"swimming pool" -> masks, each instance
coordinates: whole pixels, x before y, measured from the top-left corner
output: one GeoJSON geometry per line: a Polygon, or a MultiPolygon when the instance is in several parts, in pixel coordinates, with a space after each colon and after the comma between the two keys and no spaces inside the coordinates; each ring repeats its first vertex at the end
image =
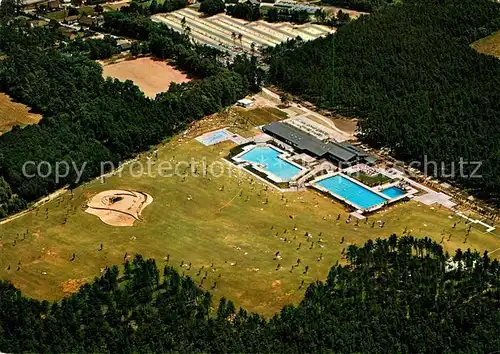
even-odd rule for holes
{"type": "Polygon", "coordinates": [[[399,197],[406,194],[406,192],[400,188],[395,186],[393,186],[380,191],[385,195],[386,195],[392,199],[399,197]]]}
{"type": "Polygon", "coordinates": [[[362,185],[352,181],[344,176],[340,175],[334,175],[317,182],[316,184],[324,188],[336,196],[338,196],[357,207],[361,209],[368,209],[388,201],[389,200],[365,187],[362,185]]]}
{"type": "Polygon", "coordinates": [[[302,169],[278,157],[283,153],[269,146],[256,146],[238,157],[243,160],[257,164],[264,168],[265,170],[278,177],[283,181],[288,181],[301,172],[302,169]]]}
{"type": "Polygon", "coordinates": [[[230,135],[229,133],[224,130],[217,130],[219,131],[210,132],[203,135],[197,138],[200,142],[207,146],[216,144],[222,141],[229,139],[230,135]]]}

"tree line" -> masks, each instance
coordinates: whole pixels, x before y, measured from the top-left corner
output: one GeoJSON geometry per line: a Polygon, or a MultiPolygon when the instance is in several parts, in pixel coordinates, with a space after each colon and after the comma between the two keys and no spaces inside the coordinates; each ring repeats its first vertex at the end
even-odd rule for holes
{"type": "Polygon", "coordinates": [[[340,29],[335,34],[309,42],[296,39],[267,50],[267,62],[269,66],[269,80],[289,92],[299,95],[321,107],[346,116],[359,116],[359,137],[375,146],[388,147],[398,157],[408,162],[416,161],[413,166],[463,187],[482,198],[498,204],[500,200],[500,163],[496,156],[500,156],[500,128],[497,123],[500,119],[500,62],[495,58],[478,53],[469,47],[470,43],[500,28],[500,4],[487,0],[442,1],[420,0],[409,0],[385,7],[369,16],[364,16],[340,29]],[[480,170],[475,172],[477,162],[481,163],[480,170]]]}
{"type": "Polygon", "coordinates": [[[71,49],[58,47],[52,28],[32,28],[23,21],[4,15],[0,21],[0,50],[7,55],[0,62],[0,90],[17,100],[30,106],[36,112],[44,115],[39,124],[20,129],[16,128],[0,137],[0,210],[2,214],[17,212],[31,202],[67,184],[75,186],[77,174],[72,168],[67,177],[57,179],[55,175],[56,162],[65,161],[85,169],[80,183],[100,174],[100,163],[104,161],[118,162],[131,157],[183,129],[191,122],[218,111],[260,86],[251,75],[258,72],[256,63],[248,58],[241,58],[239,66],[234,68],[221,65],[218,51],[191,43],[185,35],[179,34],[138,14],[115,13],[106,15],[106,27],[110,32],[123,34],[144,41],[156,57],[173,59],[177,66],[199,79],[180,85],[172,85],[172,89],[153,100],[146,98],[133,83],[102,78],[102,66],[87,58],[87,50],[92,50],[94,42],[70,44],[71,49]],[[49,162],[37,171],[36,166],[43,161],[49,162]],[[22,170],[28,160],[32,163],[22,170]]]}
{"type": "Polygon", "coordinates": [[[76,53],[78,54],[87,53],[90,59],[94,60],[107,59],[120,52],[118,47],[117,40],[110,36],[106,36],[101,39],[89,38],[85,40],[78,38],[70,42],[63,50],[72,53],[76,53]]]}
{"type": "Polygon", "coordinates": [[[26,298],[9,282],[0,282],[0,350],[7,352],[97,352],[129,353],[133,352],[302,353],[306,352],[367,353],[466,352],[485,353],[495,351],[500,345],[500,300],[499,295],[500,263],[476,252],[458,250],[451,258],[440,245],[427,238],[399,237],[393,235],[386,239],[369,240],[363,247],[350,245],[346,253],[347,265],[333,265],[325,282],[315,282],[308,287],[302,301],[296,306],[288,305],[269,320],[236,306],[225,297],[215,306],[209,292],[199,288],[190,277],[179,275],[169,260],[160,267],[155,261],[139,256],[124,259],[123,272],[113,265],[92,282],[82,286],[78,292],[57,302],[40,301],[26,298]]]}

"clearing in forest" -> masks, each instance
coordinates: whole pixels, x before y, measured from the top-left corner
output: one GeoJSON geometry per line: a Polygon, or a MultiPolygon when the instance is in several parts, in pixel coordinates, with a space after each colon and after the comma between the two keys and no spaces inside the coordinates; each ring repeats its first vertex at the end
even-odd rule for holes
{"type": "Polygon", "coordinates": [[[500,31],[498,31],[485,38],[480,39],[472,44],[473,48],[482,53],[492,55],[500,58],[500,31]]]}
{"type": "Polygon", "coordinates": [[[171,82],[180,83],[191,81],[185,74],[163,60],[159,60],[149,57],[142,57],[140,58],[123,60],[116,62],[103,64],[103,76],[116,78],[122,81],[130,80],[143,91],[146,96],[153,98],[159,93],[167,91],[171,82]]]}
{"type": "Polygon", "coordinates": [[[12,281],[25,295],[43,299],[59,299],[79,286],[69,287],[73,279],[91,279],[112,264],[121,264],[136,253],[155,258],[160,269],[168,264],[190,277],[200,286],[213,294],[215,302],[224,296],[249,310],[270,316],[287,304],[295,304],[302,299],[307,286],[313,281],[326,279],[330,268],[337,262],[346,262],[344,257],[350,244],[361,245],[370,238],[387,237],[393,233],[432,237],[448,251],[458,249],[494,250],[500,248],[500,240],[479,225],[473,225],[467,238],[468,226],[462,218],[443,208],[426,206],[415,201],[402,202],[369,216],[368,220],[347,222],[349,213],[340,203],[311,189],[298,192],[283,193],[222,160],[236,144],[228,141],[206,147],[194,138],[201,134],[225,127],[229,130],[255,132],[254,125],[281,118],[277,111],[264,108],[252,110],[230,109],[196,122],[185,132],[158,146],[157,153],[145,153],[122,170],[122,175],[109,175],[102,184],[99,178],[64,194],[22,216],[0,226],[0,278],[12,281]],[[89,200],[99,193],[111,190],[125,190],[140,191],[153,197],[155,201],[142,211],[140,222],[135,222],[133,227],[117,227],[106,224],[84,210],[89,200]],[[154,176],[160,164],[179,168],[177,175],[154,176]],[[202,162],[209,166],[215,163],[213,174],[202,175],[202,162]],[[141,166],[147,166],[148,160],[152,162],[151,172],[138,176],[141,166]],[[15,266],[20,262],[22,266],[18,272],[15,266]],[[193,160],[197,166],[192,173],[193,160]]]}
{"type": "Polygon", "coordinates": [[[20,103],[14,102],[7,94],[0,93],[0,135],[6,132],[11,130],[13,126],[18,125],[22,127],[32,124],[37,124],[41,120],[42,116],[38,114],[31,113],[29,107],[26,106],[20,103]]]}

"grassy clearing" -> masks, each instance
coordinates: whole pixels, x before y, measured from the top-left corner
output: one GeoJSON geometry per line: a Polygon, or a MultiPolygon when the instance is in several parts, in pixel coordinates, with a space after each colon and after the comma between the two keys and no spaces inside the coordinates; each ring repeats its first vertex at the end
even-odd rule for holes
{"type": "Polygon", "coordinates": [[[120,9],[122,7],[131,5],[130,4],[130,2],[119,2],[121,3],[114,4],[112,3],[104,4],[103,7],[105,10],[106,11],[116,11],[120,9]]]}
{"type": "Polygon", "coordinates": [[[479,52],[486,54],[492,55],[500,58],[500,31],[497,31],[489,36],[481,39],[473,43],[471,46],[479,52]]]}
{"type": "Polygon", "coordinates": [[[0,93],[0,134],[4,133],[11,130],[13,126],[18,125],[22,127],[31,124],[35,124],[39,122],[42,117],[38,114],[30,113],[30,109],[26,106],[20,103],[13,102],[11,98],[7,94],[0,93]]]}
{"type": "Polygon", "coordinates": [[[244,137],[249,137],[257,134],[260,132],[255,127],[267,124],[270,122],[284,119],[288,117],[287,113],[276,108],[270,107],[255,108],[250,110],[237,107],[225,112],[231,123],[230,127],[233,132],[239,134],[244,137]]]}
{"type": "Polygon", "coordinates": [[[50,19],[56,20],[57,21],[61,21],[65,19],[67,15],[67,14],[66,10],[59,10],[61,11],[56,11],[47,13],[45,16],[50,19]]]}
{"type": "MultiPolygon", "coordinates": [[[[210,268],[212,262],[216,271],[209,271],[203,287],[211,291],[215,297],[225,296],[248,309],[270,316],[284,305],[297,302],[302,298],[307,284],[318,279],[325,279],[330,267],[341,260],[341,251],[351,243],[362,244],[369,238],[385,237],[393,233],[402,233],[406,226],[415,235],[430,236],[439,241],[446,235],[443,246],[448,250],[471,247],[482,251],[500,248],[500,240],[480,229],[473,228],[467,242],[463,243],[467,227],[463,221],[453,228],[459,217],[450,217],[449,211],[431,208],[412,202],[398,204],[369,218],[368,223],[346,223],[347,213],[341,205],[311,190],[297,193],[282,193],[261,183],[245,172],[233,169],[230,177],[228,171],[229,165],[225,164],[227,170],[221,178],[196,176],[182,177],[132,177],[127,167],[122,177],[114,176],[101,183],[97,180],[75,190],[73,195],[66,193],[35,211],[0,226],[0,278],[10,280],[27,295],[47,299],[58,299],[68,292],[75,291],[82,282],[90,280],[109,264],[122,264],[125,253],[141,253],[146,256],[156,258],[160,268],[165,264],[164,256],[170,255],[170,263],[199,283],[205,273],[198,274],[200,267],[210,268]],[[106,189],[131,189],[146,192],[153,196],[154,202],[143,211],[143,221],[130,228],[111,227],[101,222],[98,218],[82,211],[86,201],[95,194],[106,189]],[[370,226],[377,220],[386,221],[384,228],[370,226]],[[307,231],[313,235],[314,247],[304,236],[307,231]],[[277,251],[281,252],[282,260],[273,260],[277,251]],[[299,257],[302,264],[290,272],[299,257]],[[181,262],[192,265],[190,270],[180,266],[181,262]],[[74,262],[69,261],[73,252],[77,254],[74,262]],[[303,274],[306,264],[310,267],[308,274],[303,274]],[[318,241],[321,237],[324,247],[320,249],[318,241]],[[100,242],[104,244],[104,250],[98,251],[100,242]],[[21,269],[17,271],[17,263],[21,261],[21,269]],[[306,285],[299,289],[302,279],[306,285]],[[211,290],[214,280],[218,286],[211,290]]],[[[207,163],[221,160],[234,145],[227,143],[206,147],[192,139],[202,132],[233,125],[232,115],[211,116],[193,126],[189,132],[159,146],[159,158],[153,167],[161,161],[185,161],[206,159],[207,163]]],[[[255,110],[255,120],[261,119],[262,111],[255,110]]],[[[146,156],[141,156],[139,161],[146,162],[146,156]]]]}
{"type": "Polygon", "coordinates": [[[92,16],[96,14],[94,8],[94,6],[81,6],[78,10],[80,15],[83,15],[92,16]]]}

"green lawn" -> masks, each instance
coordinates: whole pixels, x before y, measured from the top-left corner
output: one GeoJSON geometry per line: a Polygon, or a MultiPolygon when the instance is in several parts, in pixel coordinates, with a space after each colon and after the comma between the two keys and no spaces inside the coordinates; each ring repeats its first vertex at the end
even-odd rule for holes
{"type": "Polygon", "coordinates": [[[86,15],[91,16],[95,15],[95,13],[94,6],[81,6],[78,10],[80,15],[86,15]]]}
{"type": "Polygon", "coordinates": [[[235,108],[227,113],[233,116],[232,123],[230,126],[233,132],[241,135],[245,137],[249,137],[258,133],[257,129],[248,127],[255,127],[266,124],[273,121],[284,119],[288,117],[287,113],[272,107],[260,107],[249,110],[241,108],[235,108]]]}
{"type": "MultiPolygon", "coordinates": [[[[225,296],[245,308],[269,316],[286,304],[299,302],[309,282],[326,277],[330,267],[341,260],[341,251],[351,243],[363,244],[368,238],[385,237],[393,233],[402,233],[405,227],[415,235],[430,236],[439,241],[445,235],[444,247],[450,250],[460,247],[492,250],[500,247],[500,240],[474,227],[465,245],[463,242],[466,228],[463,221],[452,228],[458,217],[449,218],[450,212],[437,208],[433,210],[415,202],[401,203],[371,216],[367,223],[346,223],[347,212],[340,204],[311,190],[283,194],[261,183],[245,172],[232,170],[232,177],[226,172],[221,178],[196,176],[188,177],[132,177],[128,171],[121,176],[110,177],[102,184],[96,180],[75,190],[73,197],[67,193],[30,213],[0,226],[0,278],[10,280],[27,295],[47,299],[57,299],[83,282],[90,280],[108,265],[123,263],[124,254],[140,253],[147,257],[154,257],[161,268],[165,264],[164,257],[170,254],[170,263],[199,283],[204,274],[197,275],[200,267],[209,268],[212,263],[216,271],[210,271],[204,285],[216,297],[225,296]],[[85,213],[83,208],[87,199],[100,191],[116,188],[138,190],[151,194],[155,200],[143,212],[143,220],[132,227],[114,227],[104,224],[95,216],[85,213]],[[370,226],[377,220],[386,221],[384,228],[370,226]],[[192,263],[191,271],[180,267],[181,262],[192,263]],[[313,236],[314,247],[304,236],[307,231],[313,236]],[[290,272],[299,257],[302,265],[290,272]],[[273,259],[278,250],[283,258],[279,260],[273,259]],[[306,264],[310,267],[308,274],[303,274],[306,264]],[[73,262],[69,261],[74,252],[77,259],[73,262]],[[216,289],[210,290],[214,281],[218,283],[216,289]],[[319,248],[319,238],[323,239],[323,248],[319,248]],[[98,251],[100,242],[104,244],[104,250],[98,251]],[[17,263],[21,261],[21,269],[17,271],[17,263]],[[306,281],[303,288],[299,288],[302,280],[306,281]],[[449,233],[453,237],[447,242],[449,233]]],[[[206,158],[207,163],[221,160],[234,145],[227,143],[206,147],[192,139],[202,132],[233,124],[229,118],[217,116],[196,123],[187,135],[177,137],[159,147],[159,161],[174,161],[206,158]]],[[[259,122],[263,113],[257,109],[254,119],[259,122]]]]}
{"type": "Polygon", "coordinates": [[[358,173],[353,173],[351,176],[356,179],[365,184],[371,187],[381,185],[385,183],[391,182],[391,178],[381,174],[372,175],[368,175],[364,173],[360,172],[356,172],[358,173]]]}
{"type": "Polygon", "coordinates": [[[492,55],[500,58],[500,31],[497,31],[489,36],[481,39],[473,43],[472,46],[473,48],[482,53],[492,55]]]}
{"type": "Polygon", "coordinates": [[[67,14],[68,13],[64,10],[60,10],[62,11],[56,11],[47,13],[45,16],[50,19],[56,20],[57,21],[61,21],[65,19],[67,14]]]}
{"type": "Polygon", "coordinates": [[[120,9],[120,8],[125,6],[129,6],[130,3],[128,2],[126,3],[120,3],[116,4],[110,3],[102,5],[106,12],[107,11],[116,11],[120,9]]]}
{"type": "MultiPolygon", "coordinates": [[[[143,7],[149,7],[151,5],[152,1],[153,0],[148,0],[150,1],[141,2],[137,1],[133,1],[131,2],[135,2],[139,5],[143,7]]],[[[157,0],[157,2],[158,6],[163,5],[163,3],[166,1],[164,0],[157,0]]]]}

